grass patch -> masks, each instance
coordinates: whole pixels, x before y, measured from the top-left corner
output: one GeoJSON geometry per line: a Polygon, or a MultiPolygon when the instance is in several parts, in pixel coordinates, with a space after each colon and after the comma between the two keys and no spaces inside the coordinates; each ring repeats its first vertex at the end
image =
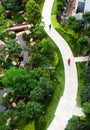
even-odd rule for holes
{"type": "Polygon", "coordinates": [[[27,125],[26,126],[24,129],[25,130],[35,130],[35,122],[33,121],[31,122],[27,125]]]}
{"type": "Polygon", "coordinates": [[[78,74],[78,91],[76,101],[77,99],[77,105],[81,107],[82,106],[81,103],[80,93],[83,86],[84,86],[84,82],[85,83],[83,78],[81,78],[81,74],[82,74],[85,67],[85,63],[76,63],[78,74]]]}
{"type": "Polygon", "coordinates": [[[41,116],[37,122],[36,123],[36,130],[47,130],[47,129],[49,126],[54,117],[54,114],[56,109],[61,96],[63,94],[64,86],[64,70],[62,57],[58,48],[56,50],[57,54],[58,52],[59,59],[59,63],[56,69],[56,73],[57,71],[55,79],[57,80],[53,82],[54,86],[55,89],[51,100],[47,107],[45,114],[41,116]]]}
{"type": "Polygon", "coordinates": [[[42,14],[42,10],[44,5],[45,0],[42,0],[41,4],[39,4],[40,11],[42,14]]]}
{"type": "Polygon", "coordinates": [[[52,9],[51,15],[56,15],[57,11],[57,4],[58,4],[57,0],[54,0],[53,6],[52,9]]]}
{"type": "Polygon", "coordinates": [[[60,24],[58,23],[56,19],[56,15],[52,15],[51,18],[52,23],[55,29],[56,28],[60,28],[60,24]]]}

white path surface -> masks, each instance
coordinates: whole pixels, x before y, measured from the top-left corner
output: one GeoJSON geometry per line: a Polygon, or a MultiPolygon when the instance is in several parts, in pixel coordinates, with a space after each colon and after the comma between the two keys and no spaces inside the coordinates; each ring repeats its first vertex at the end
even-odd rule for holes
{"type": "Polygon", "coordinates": [[[24,31],[17,33],[16,38],[18,42],[19,40],[20,45],[23,50],[22,52],[23,58],[23,62],[21,62],[25,64],[29,62],[28,59],[28,51],[24,50],[25,45],[25,41],[23,39],[23,35],[22,37],[23,32],[24,31]]]}
{"type": "Polygon", "coordinates": [[[43,20],[45,23],[45,29],[47,33],[52,39],[55,42],[59,49],[62,55],[63,60],[64,64],[65,74],[65,88],[63,96],[62,96],[55,113],[55,116],[53,120],[48,129],[49,130],[64,130],[68,121],[72,116],[73,114],[77,115],[81,115],[83,114],[80,108],[76,107],[76,99],[78,84],[77,76],[77,72],[74,58],[72,53],[69,47],[64,39],[58,34],[54,28],[51,28],[51,30],[49,30],[49,24],[51,23],[50,19],[51,11],[54,0],[46,0],[43,8],[42,17],[43,15],[43,20]],[[71,60],[71,65],[69,66],[68,67],[67,60],[69,57],[71,60]]]}
{"type": "Polygon", "coordinates": [[[79,57],[74,57],[75,62],[83,62],[90,61],[90,57],[88,56],[83,56],[85,57],[81,56],[79,57]]]}

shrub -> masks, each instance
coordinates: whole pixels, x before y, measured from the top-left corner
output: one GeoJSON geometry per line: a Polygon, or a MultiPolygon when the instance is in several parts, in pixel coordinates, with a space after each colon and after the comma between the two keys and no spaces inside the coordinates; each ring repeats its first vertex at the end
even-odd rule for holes
{"type": "Polygon", "coordinates": [[[30,38],[30,34],[23,33],[23,38],[24,40],[29,42],[31,37],[30,38]]]}
{"type": "Polygon", "coordinates": [[[33,121],[29,123],[24,129],[25,130],[35,130],[35,122],[33,121]]]}
{"type": "Polygon", "coordinates": [[[90,85],[87,85],[82,88],[80,96],[81,98],[82,103],[89,102],[90,104],[90,85]]]}
{"type": "Polygon", "coordinates": [[[12,39],[15,39],[16,38],[16,34],[15,33],[11,33],[10,35],[9,33],[9,37],[12,39]]]}
{"type": "Polygon", "coordinates": [[[23,16],[22,15],[13,13],[12,16],[13,14],[12,18],[12,22],[13,21],[16,23],[21,23],[25,21],[23,16]]]}

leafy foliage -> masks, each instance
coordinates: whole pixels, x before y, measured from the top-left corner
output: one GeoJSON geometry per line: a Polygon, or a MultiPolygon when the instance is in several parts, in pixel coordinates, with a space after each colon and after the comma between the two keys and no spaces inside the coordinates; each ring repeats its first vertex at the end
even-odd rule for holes
{"type": "Polygon", "coordinates": [[[31,91],[30,96],[29,96],[32,101],[41,102],[44,100],[44,90],[43,89],[39,87],[36,87],[31,91]]]}
{"type": "Polygon", "coordinates": [[[7,10],[11,10],[15,12],[16,12],[24,8],[24,6],[25,2],[20,0],[21,1],[15,0],[2,0],[2,4],[7,10]]]}
{"type": "Polygon", "coordinates": [[[25,114],[28,119],[33,120],[37,118],[41,115],[43,108],[42,110],[43,106],[39,103],[35,102],[28,102],[26,106],[25,114]]]}
{"type": "Polygon", "coordinates": [[[85,130],[86,126],[85,128],[85,121],[83,120],[82,122],[79,117],[75,116],[73,116],[68,122],[68,124],[65,129],[66,130],[73,130],[71,129],[76,130],[85,130]]]}
{"type": "Polygon", "coordinates": [[[83,15],[83,20],[84,18],[85,22],[90,24],[90,12],[85,12],[83,15]]]}
{"type": "Polygon", "coordinates": [[[84,78],[86,84],[89,84],[90,82],[90,65],[89,65],[86,67],[85,68],[83,72],[81,77],[84,78]]]}
{"type": "MultiPolygon", "coordinates": [[[[86,46],[88,48],[88,42],[86,38],[82,37],[80,37],[77,42],[78,44],[79,50],[81,53],[82,55],[84,53],[86,46]]],[[[89,49],[87,49],[87,50],[88,50],[89,49]]],[[[87,54],[87,53],[86,52],[86,54],[87,54]]]]}
{"type": "Polygon", "coordinates": [[[82,103],[89,102],[90,102],[90,85],[85,85],[87,86],[83,86],[80,94],[81,99],[82,103]]]}
{"type": "Polygon", "coordinates": [[[32,31],[33,33],[34,39],[39,40],[39,41],[46,37],[47,36],[44,29],[44,24],[42,23],[38,24],[36,24],[32,31]]]}
{"type": "Polygon", "coordinates": [[[2,80],[2,82],[6,87],[10,87],[11,88],[15,91],[16,95],[22,94],[21,95],[25,94],[30,93],[30,90],[34,87],[36,86],[37,82],[36,80],[32,79],[28,73],[24,70],[22,68],[18,68],[12,67],[12,68],[8,70],[2,80]]]}
{"type": "Polygon", "coordinates": [[[41,87],[43,89],[46,96],[47,97],[51,96],[54,90],[53,85],[52,87],[52,82],[49,78],[45,77],[41,77],[40,80],[39,87],[41,87]]]}
{"type": "Polygon", "coordinates": [[[25,15],[27,19],[27,22],[31,24],[35,24],[39,22],[41,18],[41,16],[38,4],[35,4],[37,3],[33,0],[29,0],[26,5],[26,11],[25,15]]]}

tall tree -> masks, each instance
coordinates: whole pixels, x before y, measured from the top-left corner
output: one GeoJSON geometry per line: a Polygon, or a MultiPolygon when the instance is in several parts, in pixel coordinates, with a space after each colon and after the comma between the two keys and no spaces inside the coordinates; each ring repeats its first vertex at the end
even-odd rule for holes
{"type": "Polygon", "coordinates": [[[37,81],[31,78],[30,74],[27,73],[24,69],[20,68],[17,68],[13,67],[11,68],[7,71],[2,79],[2,83],[7,87],[9,87],[13,89],[16,95],[21,95],[25,94],[30,93],[30,90],[36,86],[37,82],[37,81]]]}
{"type": "Polygon", "coordinates": [[[27,119],[31,120],[35,120],[41,115],[43,108],[43,107],[40,103],[34,102],[30,101],[32,102],[29,102],[27,103],[25,112],[27,112],[25,114],[27,118],[27,119]]]}
{"type": "Polygon", "coordinates": [[[34,24],[34,25],[40,21],[41,17],[40,10],[38,4],[35,4],[37,3],[33,0],[29,0],[26,5],[26,11],[25,15],[28,23],[33,24],[34,24]]]}

